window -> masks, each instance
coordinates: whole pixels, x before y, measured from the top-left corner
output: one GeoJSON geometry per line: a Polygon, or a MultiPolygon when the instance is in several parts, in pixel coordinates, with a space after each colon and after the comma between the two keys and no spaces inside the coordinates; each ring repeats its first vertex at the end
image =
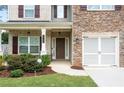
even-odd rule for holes
{"type": "Polygon", "coordinates": [[[64,18],[64,6],[63,5],[59,5],[58,7],[57,5],[57,18],[64,18]]]}
{"type": "Polygon", "coordinates": [[[24,5],[24,10],[25,18],[33,18],[34,17],[35,9],[33,8],[36,8],[32,5],[26,5],[25,7],[24,5]]]}
{"type": "Polygon", "coordinates": [[[19,39],[19,53],[35,53],[35,54],[39,53],[40,49],[40,37],[38,36],[20,36],[19,39]]]}
{"type": "Polygon", "coordinates": [[[114,5],[88,5],[87,8],[87,10],[114,10],[114,5]]]}
{"type": "Polygon", "coordinates": [[[28,37],[19,37],[19,52],[22,53],[28,53],[28,37]]]}
{"type": "Polygon", "coordinates": [[[40,37],[35,36],[31,36],[30,39],[30,53],[38,53],[40,49],[40,45],[39,47],[40,41],[40,37]]]}
{"type": "Polygon", "coordinates": [[[99,10],[100,9],[100,5],[88,5],[87,8],[89,10],[99,10]]]}
{"type": "Polygon", "coordinates": [[[114,5],[102,5],[102,9],[105,10],[114,10],[114,5]]]}

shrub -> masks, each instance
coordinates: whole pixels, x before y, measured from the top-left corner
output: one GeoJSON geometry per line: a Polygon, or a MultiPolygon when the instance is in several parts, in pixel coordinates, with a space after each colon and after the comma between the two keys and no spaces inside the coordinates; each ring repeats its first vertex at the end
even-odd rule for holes
{"type": "Polygon", "coordinates": [[[43,67],[45,67],[50,64],[51,60],[50,56],[48,55],[42,55],[41,58],[43,67]]]}
{"type": "Polygon", "coordinates": [[[7,68],[4,66],[0,66],[0,71],[5,70],[7,68]]]}
{"type": "Polygon", "coordinates": [[[8,63],[9,66],[8,69],[9,70],[21,69],[26,72],[30,72],[39,71],[42,69],[42,64],[41,64],[37,62],[38,56],[36,56],[29,54],[24,54],[22,55],[10,55],[6,57],[6,59],[8,63]]]}
{"type": "Polygon", "coordinates": [[[0,58],[0,66],[2,66],[2,64],[4,61],[3,57],[1,55],[0,58]]]}
{"type": "Polygon", "coordinates": [[[10,55],[12,56],[9,55],[7,59],[7,62],[10,68],[11,67],[10,71],[11,70],[20,69],[22,68],[22,64],[21,59],[19,55],[10,55]]]}
{"type": "Polygon", "coordinates": [[[13,77],[19,77],[23,76],[24,73],[23,72],[21,69],[19,69],[11,71],[10,76],[13,77]]]}
{"type": "Polygon", "coordinates": [[[23,65],[23,70],[27,72],[41,71],[42,67],[42,65],[37,62],[37,58],[29,58],[28,61],[27,59],[23,65]]]}
{"type": "Polygon", "coordinates": [[[27,60],[28,62],[30,58],[36,58],[38,57],[30,54],[23,54],[21,55],[20,56],[22,63],[23,64],[27,62],[27,60]]]}

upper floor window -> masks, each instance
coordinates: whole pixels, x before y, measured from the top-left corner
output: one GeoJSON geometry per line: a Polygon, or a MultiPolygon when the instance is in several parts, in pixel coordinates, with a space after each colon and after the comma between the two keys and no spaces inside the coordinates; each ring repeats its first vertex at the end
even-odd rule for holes
{"type": "Polygon", "coordinates": [[[54,18],[67,18],[67,5],[54,5],[54,18]]]}
{"type": "Polygon", "coordinates": [[[64,18],[64,6],[60,5],[58,6],[57,7],[57,18],[64,18]]]}
{"type": "Polygon", "coordinates": [[[34,18],[35,14],[35,6],[33,5],[28,5],[24,6],[24,12],[25,18],[34,18]]]}
{"type": "Polygon", "coordinates": [[[114,5],[87,5],[87,10],[115,10],[114,5]]]}

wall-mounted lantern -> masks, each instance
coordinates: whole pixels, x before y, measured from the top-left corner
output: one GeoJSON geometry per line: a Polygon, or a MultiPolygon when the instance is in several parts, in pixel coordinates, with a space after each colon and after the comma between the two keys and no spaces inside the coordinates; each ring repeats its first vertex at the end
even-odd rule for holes
{"type": "Polygon", "coordinates": [[[77,44],[81,43],[79,42],[83,40],[78,37],[77,36],[74,40],[75,43],[77,44]]]}

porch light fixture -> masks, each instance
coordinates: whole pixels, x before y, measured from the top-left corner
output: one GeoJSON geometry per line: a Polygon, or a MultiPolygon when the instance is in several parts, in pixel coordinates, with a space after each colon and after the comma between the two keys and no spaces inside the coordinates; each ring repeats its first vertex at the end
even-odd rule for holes
{"type": "Polygon", "coordinates": [[[30,31],[28,31],[27,34],[30,35],[30,31]]]}
{"type": "Polygon", "coordinates": [[[74,41],[75,41],[76,44],[79,44],[81,40],[80,38],[76,37],[74,41]]]}
{"type": "Polygon", "coordinates": [[[58,32],[59,36],[61,33],[62,32],[58,32]]]}

